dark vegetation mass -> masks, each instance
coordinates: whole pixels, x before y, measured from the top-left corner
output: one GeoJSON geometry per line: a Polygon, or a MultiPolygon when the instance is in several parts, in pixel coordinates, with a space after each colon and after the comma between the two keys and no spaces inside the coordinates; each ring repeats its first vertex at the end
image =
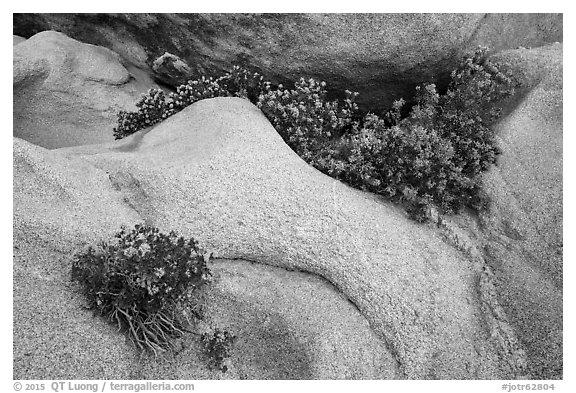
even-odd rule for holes
{"type": "Polygon", "coordinates": [[[224,96],[233,96],[247,98],[258,106],[289,146],[307,162],[323,172],[352,186],[378,194],[405,206],[411,218],[422,222],[429,220],[433,205],[443,213],[456,213],[467,207],[477,211],[486,208],[489,200],[480,187],[480,175],[494,164],[499,153],[491,126],[500,114],[498,103],[514,93],[515,85],[511,76],[487,58],[488,48],[480,48],[474,53],[464,57],[458,68],[451,73],[451,81],[445,94],[440,95],[434,84],[423,84],[416,89],[416,104],[408,110],[403,99],[397,100],[389,111],[383,114],[360,114],[355,100],[357,93],[346,91],[344,100],[328,100],[325,82],[301,79],[290,90],[281,85],[274,87],[260,75],[237,67],[219,78],[206,77],[183,84],[173,94],[152,88],[140,98],[135,112],[121,111],[118,115],[118,124],[114,131],[115,138],[119,139],[157,123],[201,99],[224,96]]]}
{"type": "Polygon", "coordinates": [[[150,351],[156,355],[177,350],[177,341],[187,333],[198,334],[209,366],[227,372],[226,360],[230,355],[235,336],[221,328],[212,328],[201,334],[190,330],[196,322],[203,320],[202,305],[199,301],[198,291],[211,282],[211,274],[207,264],[212,256],[200,248],[196,240],[179,237],[173,232],[165,235],[156,228],[145,225],[136,225],[133,230],[122,228],[111,242],[101,242],[96,248],[92,247],[76,255],[71,270],[72,280],[81,284],[82,291],[88,300],[90,309],[104,317],[123,331],[134,345],[141,351],[150,351]]]}

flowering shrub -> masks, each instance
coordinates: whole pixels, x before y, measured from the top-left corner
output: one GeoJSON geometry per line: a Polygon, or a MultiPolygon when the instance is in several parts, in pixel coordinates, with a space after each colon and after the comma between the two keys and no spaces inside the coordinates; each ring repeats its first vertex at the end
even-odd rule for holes
{"type": "Polygon", "coordinates": [[[117,125],[114,129],[114,139],[121,139],[138,131],[151,126],[171,116],[197,101],[204,99],[225,96],[235,96],[255,100],[264,89],[266,85],[262,76],[257,73],[251,73],[235,65],[232,70],[219,78],[207,77],[203,76],[197,80],[189,81],[185,84],[178,87],[176,93],[165,94],[162,90],[151,89],[136,102],[137,112],[119,111],[117,125]]]}
{"type": "Polygon", "coordinates": [[[516,85],[510,74],[502,72],[499,65],[486,59],[488,48],[481,47],[473,54],[465,57],[458,69],[451,73],[451,82],[445,95],[439,96],[434,84],[427,84],[417,90],[417,105],[413,108],[409,117],[404,122],[405,127],[423,126],[428,131],[435,130],[442,139],[453,151],[450,161],[452,168],[448,173],[446,186],[439,189],[440,193],[432,194],[433,200],[448,212],[457,211],[465,206],[478,210],[484,209],[488,203],[487,195],[481,190],[478,176],[496,162],[496,158],[500,151],[497,146],[494,133],[490,126],[500,117],[500,109],[496,103],[514,94],[516,85]]]}
{"type": "Polygon", "coordinates": [[[453,71],[447,93],[440,96],[434,84],[424,84],[416,89],[416,103],[406,118],[402,118],[405,100],[395,101],[391,110],[382,117],[371,114],[360,117],[355,99],[358,93],[347,92],[344,101],[328,100],[325,82],[301,78],[291,90],[280,85],[275,90],[257,73],[252,74],[238,67],[220,78],[191,81],[166,97],[154,90],[137,103],[138,113],[120,112],[117,135],[126,135],[169,116],[198,100],[218,96],[237,96],[247,98],[255,102],[290,147],[306,161],[323,172],[356,187],[377,193],[395,201],[406,203],[410,217],[424,222],[429,215],[431,203],[447,213],[457,212],[464,207],[480,210],[487,206],[488,200],[479,183],[479,175],[493,165],[499,152],[491,124],[501,115],[495,103],[515,93],[511,76],[501,71],[498,64],[487,60],[487,48],[480,48],[473,54],[465,57],[457,70],[453,71]]]}
{"type": "Polygon", "coordinates": [[[265,94],[260,95],[257,102],[258,106],[290,147],[305,160],[315,166],[320,166],[318,162],[322,156],[330,153],[328,150],[330,141],[342,136],[346,130],[353,125],[352,115],[358,108],[354,100],[358,93],[347,91],[343,107],[336,101],[328,101],[325,81],[319,83],[312,79],[306,80],[302,77],[295,85],[294,90],[288,90],[279,85],[277,90],[271,90],[267,84],[265,94]]]}
{"type": "Polygon", "coordinates": [[[91,308],[117,325],[119,329],[125,331],[132,342],[141,350],[148,349],[156,353],[173,347],[171,339],[180,337],[186,331],[187,308],[194,299],[194,291],[209,282],[211,274],[206,264],[211,255],[202,253],[194,239],[186,240],[172,232],[168,235],[160,233],[158,229],[144,225],[136,225],[134,229],[128,231],[123,227],[111,244],[101,243],[96,250],[90,246],[87,251],[76,256],[71,273],[72,279],[81,283],[89,301],[91,308]]]}
{"type": "Polygon", "coordinates": [[[500,108],[494,104],[514,94],[515,90],[515,84],[510,75],[500,71],[498,64],[486,59],[488,48],[481,47],[472,55],[465,57],[458,69],[452,72],[450,85],[446,94],[433,103],[419,103],[418,108],[425,108],[424,113],[417,111],[413,111],[413,118],[418,122],[431,122],[431,125],[440,131],[443,138],[450,140],[455,150],[454,162],[461,169],[464,175],[471,178],[475,177],[495,163],[496,157],[500,152],[496,145],[494,133],[489,126],[500,117],[500,108]]]}
{"type": "Polygon", "coordinates": [[[259,99],[258,105],[290,146],[303,158],[318,169],[355,187],[367,190],[406,204],[410,217],[424,222],[429,218],[431,204],[438,206],[443,212],[454,213],[466,206],[481,211],[489,201],[479,185],[479,175],[494,163],[499,152],[490,125],[500,114],[494,103],[514,93],[514,85],[510,76],[500,71],[497,65],[485,59],[487,48],[481,48],[466,58],[454,73],[446,95],[440,96],[434,84],[426,84],[417,88],[416,95],[417,102],[406,119],[401,118],[404,100],[394,102],[392,109],[381,118],[370,113],[360,121],[352,120],[357,107],[353,100],[355,95],[349,92],[343,106],[326,100],[325,84],[302,80],[291,90],[269,91],[259,99]]]}
{"type": "Polygon", "coordinates": [[[454,154],[451,145],[442,139],[434,129],[427,130],[420,126],[405,127],[399,126],[387,127],[385,121],[374,115],[368,115],[364,120],[364,126],[358,133],[344,136],[338,153],[325,167],[327,173],[357,187],[383,195],[389,199],[410,204],[431,201],[447,206],[453,200],[446,190],[451,181],[455,181],[458,173],[451,160],[454,154]]]}

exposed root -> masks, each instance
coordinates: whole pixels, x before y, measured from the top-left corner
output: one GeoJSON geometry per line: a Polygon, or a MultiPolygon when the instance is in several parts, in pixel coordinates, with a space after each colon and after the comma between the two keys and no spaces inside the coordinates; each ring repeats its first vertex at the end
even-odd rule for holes
{"type": "MultiPolygon", "coordinates": [[[[169,313],[165,311],[161,311],[150,314],[133,308],[127,310],[115,306],[110,312],[108,316],[110,320],[118,326],[118,331],[123,330],[127,333],[130,340],[137,348],[143,351],[147,350],[152,351],[156,357],[161,353],[170,350],[175,350],[176,346],[172,339],[180,338],[186,333],[195,333],[187,329],[183,321],[179,318],[175,312],[169,313]]],[[[186,323],[191,324],[187,315],[183,315],[186,323]]]]}

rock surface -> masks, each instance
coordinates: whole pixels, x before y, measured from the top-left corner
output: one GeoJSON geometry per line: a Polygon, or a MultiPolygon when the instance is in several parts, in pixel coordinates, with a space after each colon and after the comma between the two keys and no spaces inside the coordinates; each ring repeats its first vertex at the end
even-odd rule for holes
{"type": "Polygon", "coordinates": [[[450,71],[456,66],[463,52],[472,50],[478,45],[488,46],[496,51],[524,46],[533,47],[562,40],[562,14],[14,14],[14,33],[28,37],[36,32],[48,29],[61,31],[76,39],[110,48],[138,67],[150,69],[154,60],[168,50],[190,64],[194,77],[201,73],[218,74],[236,64],[258,71],[274,82],[288,85],[302,76],[325,80],[333,91],[341,93],[346,89],[360,92],[359,101],[362,109],[378,112],[388,110],[393,100],[403,97],[409,100],[414,94],[414,87],[421,82],[435,82],[441,87],[446,85],[450,71]]]}
{"type": "Polygon", "coordinates": [[[484,187],[492,199],[491,208],[477,219],[455,216],[449,220],[452,229],[459,228],[462,243],[479,248],[495,274],[495,287],[501,304],[527,353],[527,374],[537,379],[562,379],[563,305],[563,208],[562,204],[563,192],[563,133],[562,44],[555,44],[538,48],[510,50],[498,54],[493,58],[511,68],[522,84],[516,99],[496,128],[502,153],[496,166],[484,176],[484,187]]]}
{"type": "MultiPolygon", "coordinates": [[[[485,184],[495,203],[480,219],[469,216],[443,218],[438,227],[415,224],[400,209],[376,197],[348,187],[311,168],[290,150],[258,109],[244,99],[222,98],[200,101],[162,123],[120,141],[108,143],[48,150],[16,137],[13,146],[14,254],[14,379],[180,379],[217,378],[394,379],[469,379],[562,378],[562,44],[533,49],[503,52],[498,58],[515,69],[524,83],[523,94],[497,128],[503,150],[498,166],[486,176],[485,184]],[[130,226],[140,221],[195,238],[216,253],[216,284],[205,293],[212,322],[235,331],[239,337],[229,374],[208,370],[194,337],[186,337],[183,350],[172,359],[141,359],[120,333],[83,308],[83,298],[68,277],[74,251],[110,237],[124,224],[130,226]]],[[[64,45],[84,45],[49,31],[15,46],[14,84],[26,89],[36,85],[63,86],[62,75],[52,73],[55,63],[100,86],[124,80],[120,71],[98,69],[93,62],[67,62],[70,50],[53,50],[64,45]],[[29,47],[16,60],[16,50],[35,39],[58,42],[33,56],[29,47]]],[[[60,114],[60,128],[73,130],[86,119],[83,111],[67,111],[65,104],[74,98],[69,88],[53,103],[50,93],[33,95],[34,101],[15,98],[14,111],[28,110],[29,139],[59,141],[36,125],[43,123],[45,106],[60,114]]],[[[106,90],[113,102],[120,89],[106,90]]]]}
{"type": "Polygon", "coordinates": [[[326,281],[310,275],[243,261],[218,260],[211,268],[216,278],[215,285],[204,295],[209,306],[207,313],[217,325],[233,331],[239,338],[232,357],[233,368],[225,375],[207,369],[206,362],[198,349],[201,345],[192,337],[186,338],[187,349],[173,358],[139,360],[136,352],[114,328],[84,308],[85,303],[78,287],[70,282],[71,255],[96,239],[107,239],[124,224],[132,225],[142,219],[117,189],[119,180],[79,159],[70,159],[56,152],[43,149],[16,138],[14,146],[14,379],[180,379],[217,378],[336,379],[395,379],[400,377],[395,359],[356,308],[326,281]]]}
{"type": "Polygon", "coordinates": [[[22,42],[26,41],[26,38],[15,35],[13,35],[13,44],[14,46],[22,42]]]}
{"type": "Polygon", "coordinates": [[[498,59],[512,67],[520,77],[525,87],[524,95],[518,106],[497,127],[503,154],[496,169],[487,176],[486,187],[495,202],[485,222],[489,242],[488,255],[499,275],[498,286],[502,301],[528,351],[531,373],[542,378],[562,378],[562,341],[563,231],[563,68],[562,62],[563,52],[561,43],[536,49],[508,51],[498,55],[498,59]]]}
{"type": "Polygon", "coordinates": [[[134,104],[140,94],[146,91],[149,86],[154,86],[147,76],[139,74],[137,79],[121,64],[120,57],[109,49],[79,42],[60,33],[46,30],[14,46],[13,69],[14,135],[40,146],[51,148],[97,143],[113,140],[112,130],[116,123],[117,112],[122,109],[135,109],[134,104]]]}
{"type": "MultiPolygon", "coordinates": [[[[231,361],[231,367],[227,375],[210,374],[210,378],[273,379],[396,379],[402,378],[396,361],[383,340],[378,337],[358,310],[331,285],[324,280],[304,272],[296,272],[241,260],[217,260],[212,269],[217,278],[216,283],[203,298],[207,305],[206,314],[210,316],[211,324],[226,328],[237,336],[231,361]]],[[[179,367],[179,373],[173,376],[177,379],[195,379],[197,374],[196,368],[202,369],[200,357],[197,367],[181,367],[181,360],[198,358],[191,344],[189,351],[174,362],[174,366],[179,367]]],[[[153,373],[152,378],[163,378],[163,374],[153,373]]]]}
{"type": "Polygon", "coordinates": [[[507,353],[501,342],[515,341],[514,337],[502,338],[499,331],[485,328],[494,316],[484,311],[476,290],[484,267],[470,261],[443,241],[441,235],[410,221],[401,210],[376,198],[343,185],[310,167],[287,147],[260,111],[247,101],[233,98],[220,98],[198,102],[149,131],[139,133],[113,144],[61,149],[55,152],[69,158],[79,159],[109,173],[112,188],[143,221],[196,238],[221,258],[246,260],[314,274],[327,280],[355,305],[379,337],[383,339],[399,366],[399,376],[410,378],[497,378],[515,375],[521,352],[507,353]]]}

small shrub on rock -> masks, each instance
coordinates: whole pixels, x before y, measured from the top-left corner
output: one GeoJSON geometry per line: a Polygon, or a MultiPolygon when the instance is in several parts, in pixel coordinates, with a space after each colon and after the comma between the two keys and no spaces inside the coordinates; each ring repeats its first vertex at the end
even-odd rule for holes
{"type": "Polygon", "coordinates": [[[496,145],[494,133],[490,126],[500,117],[500,108],[495,104],[515,93],[515,83],[510,75],[501,71],[499,65],[486,59],[487,49],[481,47],[472,55],[465,57],[458,69],[451,73],[451,82],[445,95],[439,96],[433,83],[426,85],[417,92],[418,103],[413,109],[408,122],[423,125],[428,129],[435,128],[443,138],[450,141],[454,149],[454,161],[457,167],[461,168],[465,176],[472,178],[487,170],[496,161],[496,157],[500,152],[496,145]]]}
{"type": "Polygon", "coordinates": [[[451,169],[446,184],[431,195],[436,203],[447,212],[457,211],[466,206],[479,211],[487,207],[488,201],[486,193],[482,191],[479,183],[480,175],[496,162],[496,158],[500,151],[497,145],[494,132],[491,127],[499,117],[501,112],[497,103],[514,94],[516,85],[511,75],[500,70],[500,66],[487,59],[488,48],[481,47],[473,54],[465,57],[458,68],[451,73],[451,82],[445,95],[440,96],[434,84],[427,84],[417,89],[417,104],[412,110],[409,117],[402,122],[403,127],[423,127],[429,132],[436,132],[446,146],[450,146],[453,152],[450,158],[451,169]]]}
{"type": "Polygon", "coordinates": [[[451,160],[454,154],[451,145],[444,140],[433,130],[427,130],[420,126],[405,127],[401,126],[387,127],[385,121],[374,115],[368,115],[364,120],[364,127],[356,134],[348,135],[343,138],[339,154],[329,161],[326,169],[328,173],[352,185],[384,196],[392,200],[409,204],[424,204],[432,202],[448,207],[455,198],[446,192],[449,187],[456,179],[459,173],[451,160]]]}
{"type": "Polygon", "coordinates": [[[111,243],[102,243],[96,248],[89,247],[87,251],[77,255],[72,267],[72,279],[81,283],[92,308],[118,326],[120,330],[125,331],[132,342],[141,350],[150,350],[155,353],[174,348],[172,339],[180,337],[186,330],[189,305],[194,304],[194,292],[210,281],[211,275],[207,265],[210,255],[202,252],[195,240],[176,236],[174,232],[163,234],[156,228],[144,225],[136,225],[132,230],[122,229],[111,243]]]}
{"type": "Polygon", "coordinates": [[[360,121],[353,121],[357,107],[353,101],[355,94],[348,92],[344,105],[326,99],[325,84],[313,80],[297,82],[294,90],[277,89],[261,96],[258,105],[290,147],[309,163],[329,175],[356,187],[376,193],[395,201],[407,204],[409,216],[419,221],[427,221],[432,203],[446,213],[455,213],[466,207],[480,210],[487,207],[488,201],[479,184],[479,175],[495,163],[499,151],[490,124],[500,116],[496,103],[514,93],[514,84],[510,76],[500,71],[499,66],[486,59],[487,48],[479,48],[474,54],[466,57],[458,69],[452,73],[452,81],[445,95],[440,95],[434,84],[425,84],[416,89],[417,102],[406,119],[402,119],[404,100],[396,101],[391,110],[382,117],[370,113],[360,121]]]}

